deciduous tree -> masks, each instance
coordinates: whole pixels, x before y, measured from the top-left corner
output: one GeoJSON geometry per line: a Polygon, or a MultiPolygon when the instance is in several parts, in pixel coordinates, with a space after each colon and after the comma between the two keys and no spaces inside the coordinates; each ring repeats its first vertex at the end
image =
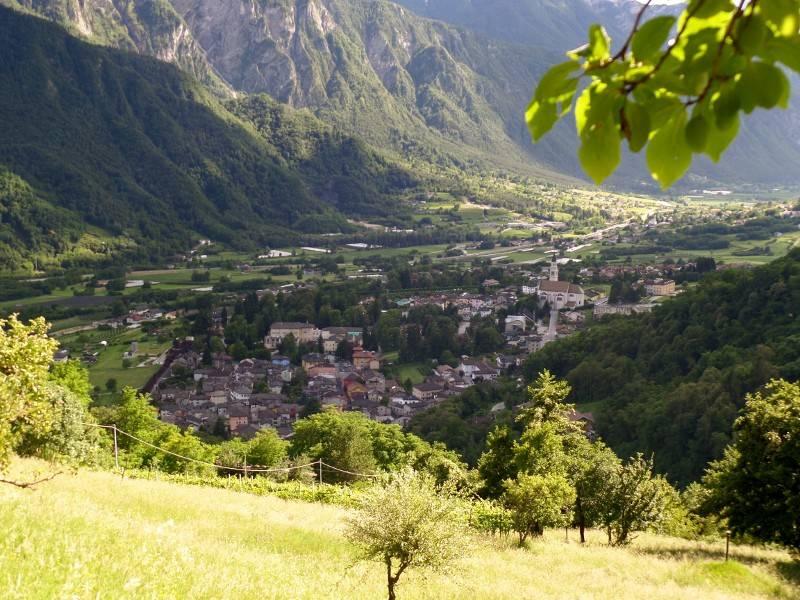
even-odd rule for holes
{"type": "Polygon", "coordinates": [[[388,600],[396,600],[396,587],[402,575],[409,569],[443,571],[451,568],[456,559],[462,556],[466,550],[466,536],[461,515],[457,505],[449,496],[436,486],[433,478],[405,469],[381,485],[377,485],[361,497],[357,513],[348,522],[347,538],[359,548],[360,557],[365,560],[382,562],[386,567],[388,600]]]}

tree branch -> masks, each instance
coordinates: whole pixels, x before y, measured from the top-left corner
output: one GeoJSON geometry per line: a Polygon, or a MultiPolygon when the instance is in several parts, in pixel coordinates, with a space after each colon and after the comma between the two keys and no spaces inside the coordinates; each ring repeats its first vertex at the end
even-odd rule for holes
{"type": "Polygon", "coordinates": [[[3,483],[15,486],[24,489],[32,488],[37,485],[49,481],[53,479],[62,473],[61,471],[52,474],[44,478],[37,480],[29,482],[17,482],[12,480],[0,479],[0,483],[3,483]]]}
{"type": "Polygon", "coordinates": [[[634,36],[638,30],[644,14],[652,2],[654,0],[647,0],[640,9],[636,17],[632,28],[627,38],[622,46],[612,60],[624,60],[625,56],[634,36]]]}
{"type": "Polygon", "coordinates": [[[690,21],[705,3],[705,0],[700,0],[687,15],[687,17],[673,41],[662,55],[652,70],[635,81],[627,82],[623,88],[625,94],[631,93],[635,88],[649,80],[659,71],[675,49],[686,30],[690,21]]]}
{"type": "MultiPolygon", "coordinates": [[[[722,39],[719,44],[712,66],[708,81],[701,92],[697,97],[684,103],[687,107],[702,102],[706,97],[710,91],[713,84],[718,78],[719,65],[722,57],[727,40],[731,38],[735,26],[737,22],[744,14],[744,8],[747,0],[740,0],[739,4],[728,25],[722,39]]],[[[751,12],[749,18],[751,18],[758,0],[752,0],[750,3],[751,12]]]]}

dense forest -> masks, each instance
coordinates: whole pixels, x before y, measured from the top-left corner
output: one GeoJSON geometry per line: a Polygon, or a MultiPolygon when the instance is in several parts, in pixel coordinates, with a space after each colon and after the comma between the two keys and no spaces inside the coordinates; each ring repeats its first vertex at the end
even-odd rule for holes
{"type": "Polygon", "coordinates": [[[800,377],[800,250],[795,249],[787,256],[754,270],[729,270],[710,274],[692,290],[664,303],[651,314],[607,319],[572,337],[555,342],[529,358],[524,369],[529,378],[545,368],[569,381],[573,388],[570,400],[580,405],[589,403],[597,418],[599,433],[619,453],[626,456],[636,451],[654,452],[656,467],[681,484],[699,478],[708,461],[719,458],[731,438],[731,426],[746,393],[754,391],[776,376],[793,381],[800,377]]]}

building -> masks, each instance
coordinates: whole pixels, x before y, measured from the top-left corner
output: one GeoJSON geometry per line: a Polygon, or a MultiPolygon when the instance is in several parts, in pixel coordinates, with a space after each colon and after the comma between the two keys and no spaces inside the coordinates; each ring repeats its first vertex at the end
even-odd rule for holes
{"type": "Polygon", "coordinates": [[[652,312],[656,304],[610,304],[605,301],[594,304],[593,313],[594,317],[599,318],[608,315],[616,314],[627,315],[652,312]]]}
{"type": "Polygon", "coordinates": [[[268,349],[274,349],[278,347],[285,337],[292,335],[298,344],[305,343],[314,343],[318,341],[321,335],[320,330],[315,326],[309,323],[289,322],[274,322],[271,327],[269,333],[264,340],[264,346],[268,349]]]}
{"type": "Polygon", "coordinates": [[[368,369],[375,371],[379,370],[381,367],[381,358],[376,352],[370,351],[366,351],[361,348],[356,348],[353,353],[352,363],[357,370],[368,369]]]}
{"type": "Polygon", "coordinates": [[[505,333],[511,334],[514,333],[524,333],[526,330],[529,323],[533,322],[527,315],[508,315],[505,319],[505,333]]]}
{"type": "Polygon", "coordinates": [[[549,279],[539,282],[538,293],[539,299],[545,301],[553,308],[559,310],[565,308],[576,308],[584,306],[585,302],[585,294],[583,289],[578,285],[563,281],[558,280],[559,274],[555,255],[553,255],[549,271],[549,279]]]}
{"type": "Polygon", "coordinates": [[[657,280],[646,281],[645,286],[646,294],[650,296],[671,296],[675,295],[675,281],[673,280],[655,279],[657,280]]]}
{"type": "Polygon", "coordinates": [[[412,391],[412,396],[417,399],[423,401],[436,399],[443,391],[443,386],[437,383],[425,382],[413,386],[412,391]]]}

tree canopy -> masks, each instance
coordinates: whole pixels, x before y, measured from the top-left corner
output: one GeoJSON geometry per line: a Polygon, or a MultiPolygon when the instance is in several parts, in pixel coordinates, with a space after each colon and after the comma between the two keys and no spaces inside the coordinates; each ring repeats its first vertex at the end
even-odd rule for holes
{"type": "Polygon", "coordinates": [[[726,451],[722,459],[712,464],[703,481],[710,493],[704,509],[727,519],[730,529],[737,534],[748,534],[765,541],[780,543],[800,551],[800,384],[775,379],[766,386],[764,391],[748,395],[744,409],[734,425],[734,442],[726,451]]]}
{"type": "Polygon", "coordinates": [[[653,178],[665,189],[679,179],[691,165],[693,154],[705,154],[716,162],[738,134],[741,113],[749,114],[756,108],[788,107],[791,86],[785,70],[800,72],[800,0],[690,0],[680,16],[662,15],[649,19],[644,18],[652,0],[647,0],[639,11],[629,35],[615,53],[606,30],[599,23],[589,27],[587,44],[567,53],[568,60],[551,68],[540,80],[525,117],[533,139],[539,141],[564,115],[573,112],[580,143],[578,154],[582,167],[597,184],[605,180],[620,164],[623,139],[633,153],[645,150],[648,167],[653,178]],[[581,90],[581,79],[589,79],[581,90]]]}

